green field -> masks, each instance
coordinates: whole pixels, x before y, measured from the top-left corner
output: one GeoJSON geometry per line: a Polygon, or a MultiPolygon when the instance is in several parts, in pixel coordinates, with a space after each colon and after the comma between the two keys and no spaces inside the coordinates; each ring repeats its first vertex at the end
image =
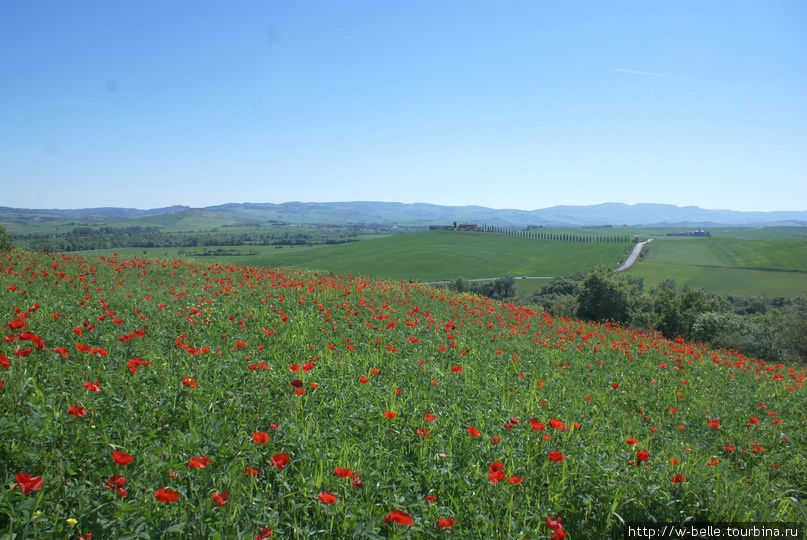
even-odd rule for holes
{"type": "Polygon", "coordinates": [[[664,279],[673,279],[680,285],[703,289],[713,293],[746,296],[778,296],[793,297],[807,295],[807,238],[786,237],[778,240],[747,239],[725,236],[717,236],[710,238],[656,237],[644,259],[629,270],[630,274],[643,278],[646,284],[653,285],[664,279]]]}
{"type": "Polygon", "coordinates": [[[233,259],[240,264],[313,268],[335,273],[418,280],[440,280],[461,277],[468,279],[497,277],[507,274],[515,276],[560,276],[583,272],[596,265],[617,266],[631,250],[630,244],[545,241],[494,234],[462,232],[428,231],[424,232],[376,238],[348,244],[304,248],[262,249],[260,255],[233,259]]]}

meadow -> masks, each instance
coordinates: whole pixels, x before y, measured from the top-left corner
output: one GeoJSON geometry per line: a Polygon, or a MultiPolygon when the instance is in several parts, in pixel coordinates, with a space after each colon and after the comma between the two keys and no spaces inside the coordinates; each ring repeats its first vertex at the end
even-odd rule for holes
{"type": "Polygon", "coordinates": [[[0,465],[4,482],[0,495],[0,534],[10,537],[131,538],[163,537],[554,538],[622,537],[626,521],[806,521],[807,443],[804,370],[610,325],[555,318],[517,305],[451,293],[419,283],[181,260],[32,253],[17,249],[0,257],[0,409],[0,465]]]}

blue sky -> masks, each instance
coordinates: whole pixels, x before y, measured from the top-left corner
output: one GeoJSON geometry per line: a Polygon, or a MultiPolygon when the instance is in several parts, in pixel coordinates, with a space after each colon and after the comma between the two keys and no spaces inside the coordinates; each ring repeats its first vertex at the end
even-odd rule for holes
{"type": "Polygon", "coordinates": [[[533,209],[562,204],[654,202],[740,210],[807,210],[807,3],[799,1],[438,1],[296,2],[266,1],[30,1],[0,4],[0,206],[43,208],[200,206],[234,202],[334,201],[373,200],[533,209]]]}

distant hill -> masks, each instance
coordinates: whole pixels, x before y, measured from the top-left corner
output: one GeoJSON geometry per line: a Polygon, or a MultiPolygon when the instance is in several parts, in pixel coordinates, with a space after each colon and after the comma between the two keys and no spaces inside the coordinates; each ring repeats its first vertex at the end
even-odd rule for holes
{"type": "Polygon", "coordinates": [[[38,220],[95,217],[139,220],[150,217],[172,215],[171,221],[180,221],[184,214],[191,214],[196,221],[203,215],[216,221],[272,222],[296,224],[327,224],[344,225],[367,224],[413,226],[441,225],[466,222],[499,226],[525,227],[530,226],[617,226],[624,225],[707,226],[726,225],[730,226],[807,225],[807,211],[746,212],[704,209],[693,206],[682,207],[664,204],[639,204],[607,203],[585,206],[555,206],[537,210],[495,209],[479,206],[445,206],[422,203],[408,204],[403,203],[358,201],[342,202],[231,203],[197,209],[181,206],[144,210],[128,208],[96,208],[69,210],[51,209],[21,209],[0,207],[0,221],[38,220]]]}

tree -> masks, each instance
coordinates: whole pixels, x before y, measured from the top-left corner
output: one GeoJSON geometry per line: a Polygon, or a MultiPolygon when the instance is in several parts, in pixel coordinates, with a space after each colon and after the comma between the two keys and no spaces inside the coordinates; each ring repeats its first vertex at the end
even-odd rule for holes
{"type": "Polygon", "coordinates": [[[4,252],[9,250],[11,246],[10,238],[4,227],[0,226],[0,252],[4,252]]]}
{"type": "Polygon", "coordinates": [[[611,321],[625,323],[629,321],[631,299],[639,296],[641,287],[640,283],[623,277],[604,267],[598,267],[590,272],[583,281],[578,294],[578,301],[577,316],[582,319],[601,321],[611,321]]]}

